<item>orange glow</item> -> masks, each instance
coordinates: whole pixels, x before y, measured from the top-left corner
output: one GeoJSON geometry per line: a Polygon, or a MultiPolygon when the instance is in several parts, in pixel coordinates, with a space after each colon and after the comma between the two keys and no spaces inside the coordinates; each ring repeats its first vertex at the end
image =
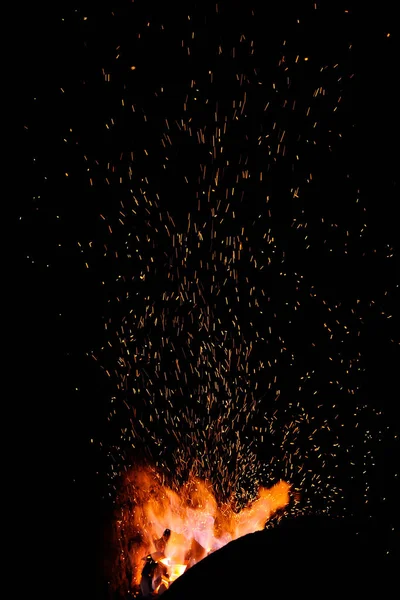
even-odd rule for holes
{"type": "Polygon", "coordinates": [[[285,507],[289,501],[289,484],[282,481],[270,488],[260,488],[257,496],[251,504],[237,513],[234,509],[234,500],[218,506],[210,485],[193,477],[176,491],[162,483],[156,473],[147,468],[136,472],[127,479],[134,508],[130,511],[123,513],[124,531],[129,531],[137,541],[130,550],[130,557],[133,567],[135,584],[139,585],[144,564],[143,558],[150,554],[154,560],[162,564],[168,572],[168,582],[171,583],[185,571],[210,553],[220,548],[232,540],[252,532],[263,529],[267,520],[279,509],[285,507]],[[172,532],[166,542],[162,536],[167,528],[172,532]]]}

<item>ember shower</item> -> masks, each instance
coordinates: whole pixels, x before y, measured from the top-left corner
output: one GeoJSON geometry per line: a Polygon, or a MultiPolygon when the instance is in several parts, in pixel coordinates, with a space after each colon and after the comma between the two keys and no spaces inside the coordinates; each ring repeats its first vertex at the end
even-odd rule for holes
{"type": "MultiPolygon", "coordinates": [[[[304,506],[330,511],[344,499],[343,482],[363,475],[353,467],[373,460],[366,444],[372,433],[361,426],[362,416],[369,412],[362,394],[364,363],[359,335],[362,325],[361,308],[370,298],[330,284],[334,256],[343,264],[371,251],[365,245],[368,220],[359,183],[353,179],[345,145],[351,129],[349,115],[353,81],[352,43],[345,34],[338,40],[315,38],[315,21],[328,30],[329,17],[317,10],[303,26],[294,21],[269,36],[256,10],[243,6],[236,15],[219,7],[178,10],[173,17],[160,13],[143,19],[135,3],[124,16],[115,17],[100,80],[93,83],[100,104],[102,135],[83,152],[89,197],[100,206],[95,240],[79,244],[88,268],[98,265],[108,303],[105,316],[107,343],[91,354],[107,373],[115,390],[109,414],[110,489],[118,488],[117,499],[126,500],[123,478],[135,471],[136,457],[150,461],[169,485],[178,487],[193,476],[210,483],[221,502],[233,496],[239,510],[255,498],[260,486],[270,486],[283,479],[300,492],[304,506]],[[131,43],[119,44],[117,34],[132,26],[131,43]],[[155,49],[166,48],[157,65],[150,57],[155,49]],[[351,198],[344,213],[338,197],[351,198]]],[[[362,494],[369,487],[362,481],[362,494]]]]}

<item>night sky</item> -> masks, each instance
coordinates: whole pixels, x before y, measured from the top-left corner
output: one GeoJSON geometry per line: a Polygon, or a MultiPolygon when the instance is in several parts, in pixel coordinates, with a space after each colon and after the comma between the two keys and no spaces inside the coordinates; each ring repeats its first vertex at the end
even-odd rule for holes
{"type": "Polygon", "coordinates": [[[295,4],[233,1],[172,3],[139,0],[103,3],[95,8],[78,3],[25,13],[21,30],[23,99],[20,123],[22,162],[16,206],[18,256],[16,306],[17,339],[16,404],[25,440],[18,470],[26,476],[26,534],[32,551],[40,539],[39,568],[76,597],[107,598],[100,565],[108,551],[104,539],[123,473],[145,457],[175,481],[183,481],[191,469],[211,482],[220,498],[235,489],[245,504],[257,487],[285,479],[300,493],[300,510],[371,520],[388,535],[382,552],[395,555],[398,517],[399,345],[398,151],[395,11],[385,1],[375,5],[300,1],[295,4]]]}

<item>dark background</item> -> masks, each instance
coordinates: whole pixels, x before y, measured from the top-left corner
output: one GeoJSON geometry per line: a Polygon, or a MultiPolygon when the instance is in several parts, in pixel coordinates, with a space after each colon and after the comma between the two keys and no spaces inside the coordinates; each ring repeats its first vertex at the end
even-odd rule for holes
{"type": "MultiPolygon", "coordinates": [[[[106,597],[102,563],[105,554],[104,527],[109,523],[113,498],[106,478],[107,453],[89,441],[103,439],[105,449],[113,434],[107,427],[107,406],[114,389],[102,370],[86,354],[105,343],[103,324],[106,300],[100,281],[112,274],[113,265],[95,258],[88,270],[76,242],[96,238],[97,214],[107,209],[111,196],[105,189],[95,196],[90,191],[80,155],[70,146],[82,144],[102,159],[125,149],[142,149],[144,140],[156,149],[158,128],[156,108],[152,108],[150,91],[165,81],[181,86],[201,69],[211,43],[204,41],[204,52],[191,62],[182,60],[180,50],[181,31],[188,9],[181,12],[169,3],[105,3],[99,8],[59,5],[50,9],[37,7],[24,14],[20,40],[22,61],[20,75],[25,89],[17,136],[21,134],[21,176],[17,182],[16,219],[17,276],[15,302],[17,330],[14,380],[20,437],[24,440],[17,467],[23,478],[24,527],[33,557],[28,570],[45,576],[46,587],[61,586],[60,593],[85,598],[106,597]],[[120,87],[128,86],[127,94],[147,102],[153,121],[149,131],[127,121],[111,140],[104,139],[100,125],[114,99],[112,91],[105,90],[100,67],[114,68],[107,63],[119,42],[125,47],[124,60],[140,66],[135,82],[122,67],[114,73],[120,87]],[[170,25],[162,48],[155,33],[139,45],[134,34],[142,29],[146,20],[170,25]],[[67,145],[61,141],[70,127],[75,131],[67,145]],[[68,98],[58,90],[68,90],[68,98]]],[[[398,105],[395,52],[394,10],[387,2],[373,8],[338,5],[314,15],[311,3],[301,2],[296,10],[284,4],[251,26],[257,39],[261,65],[268,79],[268,64],[276,59],[271,50],[282,37],[295,40],[301,52],[339,56],[341,39],[350,39],[355,49],[352,58],[356,81],[351,90],[344,122],[346,139],[334,161],[309,154],[333,196],[341,197],[334,216],[346,220],[353,192],[344,188],[342,174],[348,171],[361,188],[368,214],[367,256],[362,260],[357,252],[348,257],[334,253],[320,270],[321,253],[292,255],[290,267],[312,275],[319,269],[319,280],[325,291],[350,302],[355,297],[384,299],[383,311],[393,314],[392,320],[382,319],[378,308],[364,307],[363,349],[366,371],[362,384],[368,402],[383,413],[380,424],[384,439],[375,447],[376,465],[371,472],[371,500],[366,512],[390,531],[397,526],[396,457],[398,453],[398,381],[398,222],[396,218],[398,190],[397,156],[398,132],[395,109],[398,105]],[[297,16],[306,22],[300,36],[294,23],[297,16]],[[394,246],[394,257],[386,260],[383,248],[394,246]]],[[[243,2],[236,11],[220,3],[233,32],[249,25],[244,18],[243,2]]],[[[224,33],[216,27],[197,26],[200,36],[216,39],[224,33]]],[[[363,513],[356,489],[348,501],[363,513]]],[[[179,214],[179,188],[169,208],[179,214]]],[[[285,166],[275,172],[274,184],[279,191],[279,176],[285,176],[285,166]]],[[[193,11],[213,14],[214,6],[202,9],[189,2],[193,11]]],[[[276,219],[286,219],[277,206],[276,219]]],[[[299,121],[291,127],[303,131],[299,121]]]]}

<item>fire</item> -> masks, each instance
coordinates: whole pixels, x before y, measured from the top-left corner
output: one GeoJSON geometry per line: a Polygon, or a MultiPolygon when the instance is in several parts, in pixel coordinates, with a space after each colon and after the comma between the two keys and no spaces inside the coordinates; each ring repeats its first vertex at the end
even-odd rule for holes
{"type": "Polygon", "coordinates": [[[196,478],[192,478],[175,491],[161,482],[156,473],[146,468],[134,473],[128,481],[133,491],[133,509],[123,512],[124,532],[130,531],[134,540],[129,553],[133,569],[134,584],[143,586],[143,581],[146,576],[152,591],[161,593],[186,570],[210,553],[239,537],[264,528],[266,522],[277,510],[286,506],[289,501],[289,484],[282,481],[270,488],[260,488],[256,499],[248,506],[238,512],[234,510],[234,500],[219,505],[211,488],[207,483],[196,478]]]}
{"type": "Polygon", "coordinates": [[[159,561],[167,567],[168,571],[169,579],[169,583],[171,583],[186,571],[187,565],[185,564],[177,564],[171,563],[170,558],[166,558],[159,561]]]}

